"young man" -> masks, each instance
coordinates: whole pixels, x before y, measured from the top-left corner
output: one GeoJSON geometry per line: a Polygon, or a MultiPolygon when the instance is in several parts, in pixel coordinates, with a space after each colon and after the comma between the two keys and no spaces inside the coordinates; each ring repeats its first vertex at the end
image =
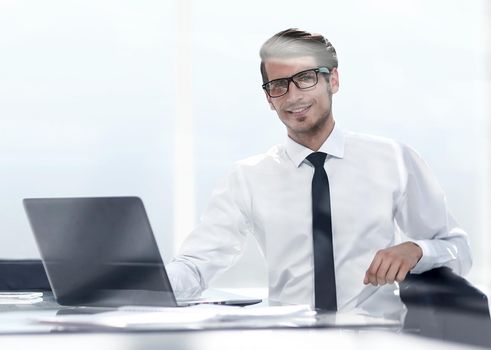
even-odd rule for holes
{"type": "Polygon", "coordinates": [[[207,287],[212,278],[232,265],[241,254],[247,234],[252,234],[256,239],[268,263],[269,279],[269,298],[280,302],[309,304],[321,310],[338,311],[356,310],[385,317],[398,317],[403,306],[397,294],[398,284],[409,273],[420,273],[439,266],[447,266],[460,275],[470,270],[471,260],[466,233],[458,227],[448,210],[444,193],[428,167],[416,152],[404,145],[391,140],[343,131],[335,123],[332,110],[332,98],[339,88],[338,62],[334,47],[324,37],[290,28],[273,36],[261,47],[261,71],[266,99],[286,128],[288,136],[284,145],[276,145],[266,153],[237,162],[234,168],[216,189],[201,222],[184,243],[180,253],[168,266],[168,272],[176,293],[185,296],[195,295],[207,287]]]}

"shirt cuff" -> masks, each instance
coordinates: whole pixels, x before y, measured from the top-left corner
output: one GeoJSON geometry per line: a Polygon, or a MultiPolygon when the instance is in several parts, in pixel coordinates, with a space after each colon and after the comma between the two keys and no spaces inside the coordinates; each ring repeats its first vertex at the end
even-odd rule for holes
{"type": "Polygon", "coordinates": [[[181,299],[195,298],[199,296],[202,292],[202,288],[199,282],[195,276],[194,272],[189,266],[182,262],[174,261],[166,265],[166,270],[169,280],[174,292],[176,298],[181,299]]]}
{"type": "Polygon", "coordinates": [[[437,256],[435,256],[436,253],[427,240],[413,240],[409,239],[408,241],[413,243],[419,246],[422,250],[422,256],[415,266],[410,271],[410,273],[419,274],[429,270],[434,267],[437,256]]]}

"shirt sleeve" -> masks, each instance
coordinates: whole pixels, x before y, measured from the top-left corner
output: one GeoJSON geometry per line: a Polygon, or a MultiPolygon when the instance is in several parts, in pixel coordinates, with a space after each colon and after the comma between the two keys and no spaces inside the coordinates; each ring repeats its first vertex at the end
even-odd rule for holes
{"type": "Polygon", "coordinates": [[[436,267],[447,266],[460,275],[467,274],[472,264],[470,249],[467,234],[464,230],[460,228],[448,210],[445,194],[429,167],[415,151],[406,146],[402,146],[402,161],[401,168],[403,191],[396,207],[395,218],[399,227],[409,240],[419,245],[423,252],[423,256],[411,272],[416,273],[421,273],[436,267]]]}
{"type": "Polygon", "coordinates": [[[236,166],[219,184],[215,189],[208,205],[202,216],[198,225],[188,236],[181,247],[179,253],[166,267],[169,279],[177,296],[182,298],[193,297],[198,295],[209,286],[210,281],[233,265],[242,256],[247,236],[251,230],[248,212],[250,200],[250,194],[240,167],[236,166]]]}

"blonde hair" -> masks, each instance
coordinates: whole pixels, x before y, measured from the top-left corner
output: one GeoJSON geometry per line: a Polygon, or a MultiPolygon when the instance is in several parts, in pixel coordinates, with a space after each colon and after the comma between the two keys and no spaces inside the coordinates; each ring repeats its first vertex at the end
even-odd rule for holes
{"type": "Polygon", "coordinates": [[[306,56],[310,56],[314,58],[319,66],[327,67],[330,70],[338,67],[338,61],[336,51],[330,42],[326,38],[319,34],[315,34],[299,30],[295,28],[290,28],[274,35],[263,44],[260,50],[261,65],[260,67],[263,83],[267,83],[268,79],[265,67],[265,62],[270,59],[277,58],[290,58],[306,56]]]}

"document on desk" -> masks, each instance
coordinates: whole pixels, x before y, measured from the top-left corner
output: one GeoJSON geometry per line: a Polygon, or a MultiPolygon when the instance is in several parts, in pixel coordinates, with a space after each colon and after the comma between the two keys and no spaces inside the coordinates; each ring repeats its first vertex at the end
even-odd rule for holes
{"type": "Polygon", "coordinates": [[[189,307],[171,308],[123,307],[118,310],[89,315],[61,315],[53,317],[45,317],[33,319],[34,322],[59,326],[66,329],[149,330],[203,329],[246,328],[289,327],[305,326],[315,323],[315,312],[307,305],[256,307],[252,308],[215,305],[198,305],[189,307]]]}
{"type": "Polygon", "coordinates": [[[0,293],[0,305],[15,304],[34,304],[43,301],[43,292],[8,292],[4,291],[0,293]]]}

